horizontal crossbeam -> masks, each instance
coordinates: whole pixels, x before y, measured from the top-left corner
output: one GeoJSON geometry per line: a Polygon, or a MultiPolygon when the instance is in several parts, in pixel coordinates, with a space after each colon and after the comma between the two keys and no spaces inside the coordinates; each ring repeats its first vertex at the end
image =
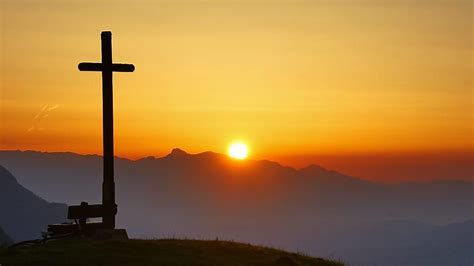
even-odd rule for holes
{"type": "MultiPolygon", "coordinates": [[[[105,65],[101,63],[92,63],[86,62],[84,63],[79,63],[78,67],[80,71],[105,71],[110,70],[110,69],[109,65],[105,65]]],[[[135,68],[133,64],[117,64],[115,63],[111,65],[111,71],[116,72],[132,72],[136,69],[135,68]]]]}

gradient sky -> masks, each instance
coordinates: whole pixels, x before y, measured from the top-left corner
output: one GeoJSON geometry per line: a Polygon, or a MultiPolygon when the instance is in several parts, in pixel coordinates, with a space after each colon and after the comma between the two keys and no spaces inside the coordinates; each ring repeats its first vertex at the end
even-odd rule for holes
{"type": "Polygon", "coordinates": [[[101,77],[99,73],[78,72],[78,62],[100,60],[100,30],[113,31],[113,57],[115,62],[133,63],[137,67],[135,73],[118,73],[114,77],[116,155],[134,158],[150,155],[160,156],[179,146],[190,152],[212,151],[225,152],[230,141],[241,140],[249,143],[252,158],[278,159],[284,163],[299,166],[321,158],[338,157],[341,166],[353,158],[368,155],[375,164],[374,154],[388,154],[398,157],[408,154],[447,155],[458,156],[472,168],[474,114],[473,109],[473,1],[384,0],[364,1],[43,1],[1,0],[0,78],[1,100],[0,149],[29,149],[47,151],[71,151],[81,153],[101,153],[101,77]]]}

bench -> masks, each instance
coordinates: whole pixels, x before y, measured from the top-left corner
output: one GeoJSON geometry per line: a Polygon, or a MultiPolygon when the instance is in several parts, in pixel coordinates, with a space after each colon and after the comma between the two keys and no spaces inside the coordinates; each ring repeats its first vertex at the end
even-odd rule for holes
{"type": "Polygon", "coordinates": [[[61,235],[75,233],[81,233],[86,234],[96,230],[104,227],[102,222],[98,222],[88,223],[86,219],[93,218],[98,218],[102,217],[107,214],[111,214],[115,215],[117,212],[117,205],[107,208],[100,204],[96,204],[90,205],[86,202],[81,202],[81,205],[71,206],[68,207],[68,213],[67,218],[75,221],[77,223],[72,223],[56,224],[48,225],[48,233],[53,236],[57,235],[61,235]]]}

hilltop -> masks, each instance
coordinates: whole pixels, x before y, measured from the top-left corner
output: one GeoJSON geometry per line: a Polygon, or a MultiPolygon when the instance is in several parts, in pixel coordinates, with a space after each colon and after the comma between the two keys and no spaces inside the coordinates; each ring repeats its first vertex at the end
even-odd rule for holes
{"type": "Polygon", "coordinates": [[[287,252],[280,250],[227,241],[179,240],[102,240],[80,239],[67,239],[54,241],[41,245],[10,249],[4,249],[0,251],[0,264],[5,265],[69,265],[73,266],[84,265],[90,266],[97,265],[178,265],[225,265],[229,266],[246,265],[295,265],[334,266],[343,264],[318,258],[309,257],[301,254],[287,252]]]}

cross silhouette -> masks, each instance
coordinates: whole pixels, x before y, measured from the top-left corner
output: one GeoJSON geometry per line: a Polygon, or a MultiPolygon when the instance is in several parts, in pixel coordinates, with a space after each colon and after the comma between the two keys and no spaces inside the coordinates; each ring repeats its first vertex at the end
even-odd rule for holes
{"type": "Polygon", "coordinates": [[[112,76],[113,72],[133,72],[135,68],[133,64],[117,64],[112,62],[111,32],[105,31],[101,33],[101,43],[102,63],[93,63],[85,62],[78,65],[79,71],[97,71],[102,72],[103,110],[103,174],[102,197],[102,206],[103,210],[102,223],[105,228],[115,229],[115,215],[117,211],[117,206],[115,202],[114,164],[113,128],[113,85],[112,76]]]}

